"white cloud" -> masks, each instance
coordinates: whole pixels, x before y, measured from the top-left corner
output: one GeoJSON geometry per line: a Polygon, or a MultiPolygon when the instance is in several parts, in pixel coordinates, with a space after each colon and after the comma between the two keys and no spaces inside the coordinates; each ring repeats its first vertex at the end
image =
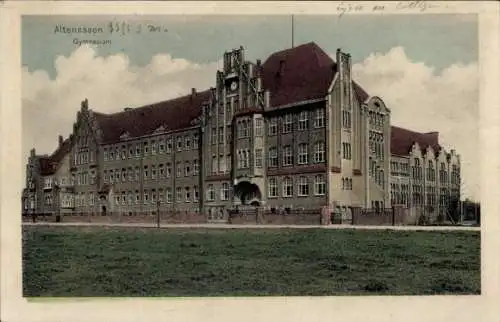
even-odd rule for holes
{"type": "Polygon", "coordinates": [[[153,57],[147,66],[133,66],[126,55],[120,54],[104,57],[97,56],[93,48],[81,46],[68,57],[59,56],[55,60],[56,77],[52,80],[45,71],[30,72],[24,68],[22,72],[23,128],[23,156],[27,155],[31,147],[36,147],[38,153],[50,153],[56,148],[58,134],[66,136],[70,133],[82,100],[88,97],[90,109],[107,113],[120,111],[125,107],[135,107],[176,97],[189,94],[192,87],[202,91],[214,85],[218,63],[196,64],[184,59],[173,58],[167,54],[160,54],[153,57]]]}
{"type": "Polygon", "coordinates": [[[438,131],[440,135],[440,142],[448,149],[455,148],[461,156],[462,166],[463,190],[464,196],[479,199],[479,165],[478,132],[479,110],[478,67],[476,63],[465,65],[452,64],[438,73],[431,67],[419,62],[412,62],[401,47],[396,47],[385,53],[372,54],[362,62],[353,66],[353,77],[372,95],[380,96],[391,110],[392,124],[419,131],[438,131]]]}
{"type": "MultiPolygon", "coordinates": [[[[30,148],[35,146],[38,152],[49,153],[55,148],[58,134],[69,134],[82,100],[88,97],[90,107],[100,112],[116,112],[128,106],[138,106],[190,93],[191,86],[201,90],[215,85],[215,73],[220,63],[197,64],[181,58],[174,58],[167,54],[160,54],[153,57],[148,65],[142,67],[131,65],[127,56],[121,54],[105,57],[98,57],[92,48],[80,47],[68,57],[59,57],[55,60],[56,76],[52,81],[44,70],[31,72],[23,69],[23,155],[27,155],[30,148]]],[[[462,155],[464,192],[468,196],[479,198],[478,180],[479,176],[478,143],[478,69],[476,64],[466,65],[452,65],[438,73],[431,67],[410,60],[402,48],[397,47],[384,54],[373,54],[360,63],[353,66],[354,78],[371,94],[382,97],[391,110],[393,124],[421,131],[439,131],[442,143],[448,148],[455,148],[462,155]]]]}

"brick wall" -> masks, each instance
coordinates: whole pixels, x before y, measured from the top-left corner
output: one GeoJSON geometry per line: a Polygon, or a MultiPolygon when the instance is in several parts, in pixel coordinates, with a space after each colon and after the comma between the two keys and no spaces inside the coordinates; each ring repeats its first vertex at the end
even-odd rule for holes
{"type": "Polygon", "coordinates": [[[377,210],[373,209],[352,208],[352,224],[355,225],[403,225],[407,224],[408,215],[407,213],[407,209],[400,207],[396,207],[385,209],[381,209],[377,210]]]}
{"type": "MultiPolygon", "coordinates": [[[[63,215],[61,218],[61,222],[72,222],[76,223],[81,222],[106,223],[157,223],[157,216],[154,214],[143,214],[125,215],[118,213],[109,213],[105,216],[92,214],[83,214],[63,215]]],[[[160,213],[160,222],[166,224],[177,224],[184,223],[188,224],[203,223],[207,222],[206,217],[203,213],[181,212],[171,212],[167,213],[160,213]]],[[[56,215],[46,216],[37,215],[36,222],[56,222],[56,215]]],[[[23,216],[23,222],[32,222],[32,216],[23,216]]]]}
{"type": "Polygon", "coordinates": [[[239,225],[249,224],[292,225],[318,225],[328,223],[328,220],[322,218],[328,216],[319,209],[300,211],[271,211],[259,209],[249,209],[236,213],[230,213],[229,218],[229,223],[234,224],[241,224],[239,225]]]}

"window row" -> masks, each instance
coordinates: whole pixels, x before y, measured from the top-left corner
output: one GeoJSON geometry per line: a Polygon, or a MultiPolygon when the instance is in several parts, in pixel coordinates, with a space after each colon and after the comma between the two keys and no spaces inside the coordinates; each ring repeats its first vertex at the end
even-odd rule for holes
{"type": "Polygon", "coordinates": [[[88,151],[86,148],[86,151],[79,151],[74,153],[73,158],[73,165],[82,165],[92,163],[96,162],[95,161],[95,152],[93,151],[88,151]]]}
{"type": "Polygon", "coordinates": [[[226,173],[230,171],[231,169],[231,154],[230,156],[229,154],[225,156],[220,154],[219,159],[216,155],[212,155],[212,174],[222,173],[226,173]]]}
{"type": "Polygon", "coordinates": [[[179,203],[183,202],[187,203],[199,201],[199,191],[198,186],[188,187],[178,187],[174,189],[170,188],[162,189],[164,188],[156,189],[145,189],[142,194],[142,200],[141,198],[141,194],[139,190],[131,191],[123,191],[115,193],[115,199],[114,201],[116,205],[122,205],[145,204],[170,203],[174,202],[179,203]]]}
{"type": "MultiPolygon", "coordinates": [[[[104,170],[103,172],[104,182],[108,183],[128,182],[139,181],[141,176],[141,168],[137,166],[134,168],[131,167],[113,170],[113,169],[104,170]]],[[[144,180],[154,180],[168,178],[172,177],[172,163],[165,163],[167,164],[149,165],[143,166],[142,171],[142,176],[144,180]]],[[[195,176],[199,174],[199,164],[198,160],[194,160],[192,163],[188,161],[176,163],[176,177],[182,177],[195,176]]]]}
{"type": "Polygon", "coordinates": [[[353,178],[342,178],[342,190],[353,190],[352,179],[353,178]]]}
{"type": "MultiPolygon", "coordinates": [[[[301,176],[296,179],[296,196],[302,197],[310,195],[310,187],[311,183],[309,178],[305,176],[301,176]]],[[[326,181],[324,175],[316,175],[313,180],[313,194],[317,196],[321,196],[326,194],[326,181]]],[[[281,197],[294,197],[294,183],[292,177],[284,177],[281,181],[281,197]]],[[[280,192],[278,186],[278,178],[274,177],[268,178],[268,185],[267,189],[269,198],[275,198],[280,197],[280,192]]]]}
{"type": "MultiPolygon", "coordinates": [[[[313,154],[312,163],[322,163],[326,161],[326,147],[324,141],[319,141],[314,144],[313,150],[313,154]]],[[[299,165],[309,164],[309,144],[305,143],[300,143],[297,147],[297,159],[296,163],[299,165]]],[[[285,145],[281,150],[281,166],[290,166],[294,164],[294,156],[293,147],[290,145],[285,145]]],[[[268,167],[277,167],[279,162],[278,153],[278,147],[270,147],[268,153],[268,167]]]]}
{"type": "MultiPolygon", "coordinates": [[[[220,199],[218,199],[222,201],[226,201],[230,200],[231,196],[232,190],[229,184],[230,183],[222,183],[221,187],[220,188],[220,199]]],[[[215,188],[213,184],[208,184],[207,187],[206,193],[206,197],[207,201],[215,201],[216,197],[216,192],[215,188]]]]}
{"type": "MultiPolygon", "coordinates": [[[[123,160],[128,158],[167,153],[171,153],[174,149],[174,141],[172,137],[167,139],[155,139],[133,144],[122,144],[121,146],[111,147],[106,147],[103,149],[104,161],[123,160]]],[[[198,149],[199,143],[199,135],[189,136],[187,135],[183,137],[178,137],[175,141],[175,149],[179,152],[185,150],[198,149]]]]}
{"type": "Polygon", "coordinates": [[[309,129],[309,117],[312,116],[312,119],[314,128],[321,128],[326,126],[325,108],[319,108],[312,111],[301,111],[295,121],[295,115],[291,114],[286,114],[280,117],[272,117],[268,119],[268,135],[270,136],[278,134],[279,128],[279,121],[281,118],[281,133],[289,133],[296,129],[300,131],[309,129]],[[296,126],[294,127],[294,123],[296,126]]]}

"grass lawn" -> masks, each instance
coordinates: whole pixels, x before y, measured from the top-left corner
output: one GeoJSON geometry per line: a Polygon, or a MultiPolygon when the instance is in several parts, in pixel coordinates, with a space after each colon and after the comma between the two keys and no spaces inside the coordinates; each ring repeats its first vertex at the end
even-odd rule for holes
{"type": "Polygon", "coordinates": [[[39,227],[23,227],[23,288],[25,297],[50,296],[240,296],[260,296],[283,295],[291,296],[324,295],[374,295],[480,294],[480,232],[384,231],[366,230],[282,229],[176,229],[81,227],[39,227]]]}

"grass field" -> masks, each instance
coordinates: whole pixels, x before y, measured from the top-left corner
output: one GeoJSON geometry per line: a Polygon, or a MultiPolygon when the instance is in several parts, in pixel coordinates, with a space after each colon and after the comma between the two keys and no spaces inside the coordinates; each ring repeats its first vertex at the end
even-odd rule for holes
{"type": "Polygon", "coordinates": [[[417,232],[361,230],[281,229],[170,229],[74,227],[23,227],[23,288],[25,297],[52,296],[259,296],[284,295],[290,296],[339,295],[373,295],[480,294],[480,232],[417,232]]]}

